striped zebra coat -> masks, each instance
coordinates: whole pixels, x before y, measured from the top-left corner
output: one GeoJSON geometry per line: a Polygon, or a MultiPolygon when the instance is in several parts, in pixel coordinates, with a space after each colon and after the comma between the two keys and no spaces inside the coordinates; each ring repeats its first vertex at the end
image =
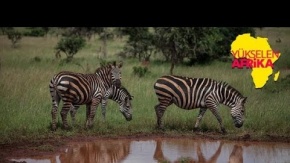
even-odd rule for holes
{"type": "Polygon", "coordinates": [[[162,76],[155,82],[154,87],[155,92],[158,98],[159,104],[156,105],[155,108],[157,119],[157,128],[163,128],[162,121],[162,117],[167,107],[173,103],[180,108],[188,110],[200,108],[200,111],[197,118],[194,128],[197,129],[202,118],[207,109],[208,109],[214,114],[218,121],[221,129],[223,133],[226,133],[223,123],[218,111],[218,105],[223,104],[231,108],[231,115],[234,122],[235,126],[239,128],[243,125],[244,119],[244,112],[245,110],[244,105],[246,101],[247,97],[243,97],[241,93],[227,83],[218,81],[212,79],[206,78],[194,78],[177,76],[171,75],[166,76],[162,76]]]}
{"type": "Polygon", "coordinates": [[[59,104],[60,100],[64,101],[63,102],[63,106],[61,112],[61,116],[64,128],[66,129],[68,128],[67,117],[67,113],[74,107],[78,107],[85,104],[87,109],[86,118],[86,128],[91,127],[93,123],[93,120],[95,115],[95,111],[106,91],[113,85],[117,87],[121,87],[121,71],[122,63],[116,64],[116,61],[105,66],[101,67],[96,70],[94,74],[86,74],[64,71],[54,75],[50,82],[49,86],[52,99],[52,112],[51,110],[52,118],[52,130],[56,130],[56,117],[59,104]]]}
{"type": "MultiPolygon", "coordinates": [[[[133,98],[125,87],[121,87],[119,88],[113,85],[113,86],[109,88],[102,99],[101,105],[102,111],[103,120],[105,120],[106,110],[107,102],[109,98],[119,104],[119,109],[120,111],[126,119],[128,121],[132,120],[132,106],[131,101],[133,98]]],[[[79,107],[77,106],[76,106],[70,111],[72,117],[73,123],[75,120],[75,115],[79,107]]]]}
{"type": "Polygon", "coordinates": [[[101,104],[103,120],[105,120],[106,110],[107,103],[108,99],[110,99],[118,103],[119,105],[120,111],[124,116],[126,119],[127,120],[131,120],[132,118],[132,106],[131,101],[133,98],[133,97],[125,87],[117,88],[119,87],[112,86],[105,94],[101,104]]]}

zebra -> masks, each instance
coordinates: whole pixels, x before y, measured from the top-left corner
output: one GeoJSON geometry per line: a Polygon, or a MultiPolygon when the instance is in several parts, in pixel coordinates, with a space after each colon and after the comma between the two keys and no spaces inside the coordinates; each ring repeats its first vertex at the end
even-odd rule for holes
{"type": "Polygon", "coordinates": [[[104,96],[104,98],[102,100],[102,104],[101,104],[103,120],[105,120],[106,111],[106,107],[108,99],[110,99],[118,103],[119,104],[121,113],[126,117],[126,120],[131,120],[132,118],[131,108],[132,108],[131,100],[132,100],[134,96],[131,95],[128,90],[124,87],[118,88],[114,86],[112,86],[106,93],[104,96]]]}
{"type": "Polygon", "coordinates": [[[180,108],[188,110],[200,108],[194,128],[194,130],[198,129],[199,124],[208,108],[218,120],[222,133],[226,133],[225,127],[222,122],[222,119],[217,109],[219,104],[223,104],[231,108],[231,115],[234,122],[235,127],[239,128],[243,126],[244,119],[245,109],[244,105],[246,102],[247,97],[243,97],[243,95],[237,90],[228,84],[228,83],[208,78],[194,78],[181,76],[171,75],[164,75],[159,78],[154,84],[154,89],[156,94],[158,98],[159,103],[155,106],[155,110],[157,118],[157,128],[163,129],[162,121],[162,117],[167,107],[173,103],[180,108]]]}
{"type": "Polygon", "coordinates": [[[113,85],[117,87],[121,87],[121,73],[122,61],[117,65],[116,61],[113,62],[98,68],[94,74],[89,74],[77,73],[68,71],[64,71],[60,72],[53,76],[49,84],[50,92],[52,99],[52,112],[51,110],[52,118],[52,130],[56,130],[56,116],[60,100],[64,101],[63,102],[63,106],[61,112],[61,116],[64,129],[68,129],[67,117],[67,113],[74,107],[78,107],[85,104],[87,109],[86,116],[86,123],[85,127],[88,128],[92,126],[94,117],[95,115],[95,111],[106,91],[113,85]]]}
{"type": "MultiPolygon", "coordinates": [[[[118,103],[119,105],[120,111],[123,115],[127,121],[133,120],[132,119],[132,107],[131,100],[132,100],[134,96],[131,95],[126,88],[122,86],[119,88],[113,85],[111,88],[109,88],[102,99],[101,105],[102,111],[103,120],[105,120],[106,108],[107,103],[108,99],[110,99],[118,103]]],[[[75,122],[75,115],[79,106],[75,106],[70,112],[71,113],[72,121],[75,122]]]]}

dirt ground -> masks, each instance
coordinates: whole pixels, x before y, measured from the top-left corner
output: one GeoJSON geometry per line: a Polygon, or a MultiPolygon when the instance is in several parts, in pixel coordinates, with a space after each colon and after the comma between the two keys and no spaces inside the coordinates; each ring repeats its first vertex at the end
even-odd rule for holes
{"type": "Polygon", "coordinates": [[[140,133],[135,135],[114,137],[89,136],[89,137],[85,136],[63,137],[59,138],[38,140],[30,141],[24,141],[16,143],[6,144],[0,144],[0,163],[9,163],[14,162],[8,160],[17,157],[30,157],[46,155],[52,155],[61,151],[70,142],[79,142],[92,141],[98,139],[132,139],[136,140],[146,138],[146,139],[150,138],[154,139],[155,138],[184,138],[186,137],[196,139],[224,140],[238,141],[257,142],[279,142],[290,143],[290,137],[277,136],[271,135],[267,135],[261,139],[261,137],[257,138],[252,137],[250,134],[236,135],[237,136],[229,135],[223,135],[219,133],[202,133],[189,136],[190,135],[175,135],[175,136],[163,134],[144,134],[140,133]]]}

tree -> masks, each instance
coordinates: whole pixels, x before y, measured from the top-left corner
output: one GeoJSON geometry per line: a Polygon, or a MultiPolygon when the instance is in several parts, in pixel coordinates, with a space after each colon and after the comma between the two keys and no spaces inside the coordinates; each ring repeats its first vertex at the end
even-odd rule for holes
{"type": "Polygon", "coordinates": [[[111,28],[103,27],[95,27],[91,29],[93,30],[93,31],[99,35],[99,39],[101,40],[102,44],[101,49],[100,47],[100,52],[104,53],[103,54],[103,57],[106,58],[107,56],[107,41],[112,39],[114,38],[114,34],[112,30],[109,29],[111,28]]]}
{"type": "Polygon", "coordinates": [[[228,28],[224,27],[220,28],[216,27],[155,27],[154,43],[156,46],[157,50],[161,51],[164,56],[165,56],[166,60],[171,62],[170,74],[173,74],[174,65],[181,63],[185,57],[188,57],[192,63],[208,63],[212,60],[219,58],[223,56],[229,56],[231,46],[231,42],[234,41],[237,35],[245,33],[251,33],[254,37],[255,33],[254,28],[246,27],[241,28],[237,27],[232,27],[228,28]]]}
{"type": "Polygon", "coordinates": [[[170,27],[156,27],[155,30],[155,40],[157,49],[161,51],[164,56],[165,56],[166,60],[171,62],[170,74],[173,74],[173,70],[175,65],[179,62],[186,56],[187,52],[184,51],[187,45],[187,43],[186,43],[188,35],[183,36],[181,33],[182,28],[170,27]]]}
{"type": "Polygon", "coordinates": [[[7,30],[8,31],[13,29],[13,27],[0,27],[2,34],[3,35],[7,34],[7,30]]]}
{"type": "Polygon", "coordinates": [[[23,32],[24,37],[25,36],[40,37],[44,37],[47,33],[49,29],[50,28],[40,27],[28,27],[26,28],[27,30],[23,32]]]}
{"type": "Polygon", "coordinates": [[[213,55],[213,46],[218,39],[219,41],[219,35],[215,33],[216,29],[208,27],[155,27],[155,44],[158,50],[165,56],[166,60],[171,62],[170,74],[173,74],[173,70],[175,65],[181,63],[185,57],[194,58],[199,59],[204,57],[200,56],[209,55],[213,55]]]}
{"type": "Polygon", "coordinates": [[[100,49],[100,50],[103,54],[103,57],[106,58],[107,56],[107,41],[113,38],[114,34],[113,33],[110,29],[111,28],[103,27],[71,27],[66,30],[68,31],[64,33],[64,37],[65,36],[75,35],[85,37],[89,40],[91,39],[92,35],[96,34],[100,35],[99,36],[100,41],[101,39],[102,45],[100,49]]]}
{"type": "Polygon", "coordinates": [[[72,36],[62,37],[61,39],[57,44],[55,48],[58,51],[64,52],[65,53],[67,57],[67,61],[71,61],[74,55],[81,49],[85,46],[85,39],[82,38],[82,37],[74,35],[70,35],[72,36]]]}
{"type": "Polygon", "coordinates": [[[125,46],[124,51],[130,54],[134,57],[138,57],[139,61],[149,61],[150,57],[156,50],[154,43],[154,33],[153,33],[149,31],[149,27],[122,27],[117,29],[121,32],[118,32],[124,35],[128,35],[129,37],[126,45],[125,46]]]}
{"type": "Polygon", "coordinates": [[[102,44],[100,50],[103,54],[103,58],[106,58],[107,56],[107,40],[112,39],[114,35],[113,36],[113,32],[109,29],[111,28],[101,27],[58,27],[65,30],[65,32],[61,35],[67,37],[71,36],[86,37],[89,41],[92,36],[92,35],[97,34],[99,35],[99,39],[101,40],[102,44]]]}
{"type": "Polygon", "coordinates": [[[61,27],[59,28],[66,29],[64,33],[61,35],[66,36],[70,36],[75,35],[80,37],[84,37],[88,39],[89,40],[90,40],[92,36],[95,32],[95,28],[93,27],[61,27]]]}
{"type": "Polygon", "coordinates": [[[12,47],[15,48],[16,48],[16,44],[20,41],[22,37],[22,33],[14,29],[10,29],[6,31],[8,39],[11,40],[12,44],[12,47]]]}
{"type": "Polygon", "coordinates": [[[40,27],[44,30],[46,37],[49,31],[50,31],[50,27],[40,27]]]}
{"type": "Polygon", "coordinates": [[[255,29],[252,27],[220,27],[222,28],[218,28],[218,29],[222,36],[221,35],[222,39],[221,40],[217,42],[215,49],[216,54],[217,52],[217,57],[225,56],[229,56],[230,55],[231,43],[235,40],[238,35],[246,33],[250,33],[251,35],[251,36],[255,37],[256,33],[255,34],[255,29]]]}

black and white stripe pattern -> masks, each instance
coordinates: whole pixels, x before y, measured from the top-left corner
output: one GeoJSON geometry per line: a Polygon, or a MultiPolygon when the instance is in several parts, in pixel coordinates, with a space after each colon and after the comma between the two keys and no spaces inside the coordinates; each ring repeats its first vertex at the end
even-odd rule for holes
{"type": "Polygon", "coordinates": [[[120,107],[120,111],[124,116],[126,119],[127,120],[131,120],[132,118],[132,106],[131,101],[133,98],[125,87],[117,88],[119,87],[112,86],[106,93],[103,99],[102,100],[102,111],[103,119],[105,120],[106,111],[106,107],[108,99],[110,99],[118,103],[120,107]]]}
{"type": "Polygon", "coordinates": [[[56,130],[56,119],[57,111],[60,100],[64,101],[63,102],[63,106],[61,111],[61,115],[64,128],[68,128],[67,117],[67,112],[76,107],[86,104],[87,110],[87,114],[86,127],[92,127],[93,121],[95,115],[95,111],[106,91],[113,85],[117,87],[121,87],[121,71],[122,63],[116,65],[116,62],[112,62],[114,63],[98,68],[94,74],[87,74],[77,73],[65,71],[59,73],[55,75],[50,82],[49,86],[52,99],[52,105],[53,105],[51,113],[52,115],[52,130],[56,130]]]}
{"type": "Polygon", "coordinates": [[[208,109],[214,114],[218,121],[220,125],[222,132],[226,132],[217,108],[219,104],[224,104],[231,108],[231,115],[234,121],[235,126],[239,128],[243,125],[244,119],[244,105],[246,101],[247,97],[243,97],[240,92],[231,86],[226,83],[207,78],[193,78],[170,75],[166,76],[162,76],[155,82],[154,87],[155,92],[158,98],[159,104],[156,105],[155,108],[157,119],[157,126],[162,129],[162,123],[161,119],[167,107],[173,103],[177,106],[183,109],[192,110],[190,109],[201,108],[194,128],[198,128],[200,122],[203,116],[207,109],[208,109]]]}
{"type": "MultiPolygon", "coordinates": [[[[105,120],[106,111],[106,107],[108,99],[110,99],[114,101],[119,104],[120,109],[119,109],[120,111],[126,119],[128,121],[132,120],[132,106],[131,101],[133,97],[128,91],[125,87],[123,87],[119,88],[113,85],[112,87],[108,89],[104,96],[102,100],[101,106],[102,110],[103,120],[105,120]]],[[[71,110],[71,114],[73,122],[75,121],[75,116],[76,112],[79,107],[80,106],[76,106],[71,110]]]]}

